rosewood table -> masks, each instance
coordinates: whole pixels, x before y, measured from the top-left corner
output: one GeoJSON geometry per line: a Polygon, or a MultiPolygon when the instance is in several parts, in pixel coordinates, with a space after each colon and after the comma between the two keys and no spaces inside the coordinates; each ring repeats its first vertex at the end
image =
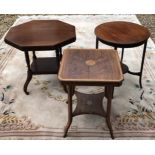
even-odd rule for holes
{"type": "Polygon", "coordinates": [[[104,23],[100,25],[95,28],[96,42],[96,47],[97,49],[99,45],[99,41],[105,44],[112,46],[116,49],[118,48],[122,48],[121,62],[122,64],[123,73],[130,73],[130,74],[139,76],[139,84],[141,89],[142,87],[142,76],[144,61],[147,43],[148,38],[150,37],[150,33],[148,29],[140,25],[134,23],[121,21],[113,21],[115,22],[110,22],[104,23]],[[129,70],[128,66],[122,63],[123,59],[124,52],[124,48],[131,48],[139,46],[144,44],[144,48],[143,51],[141,64],[139,72],[133,72],[129,70]]]}
{"type": "MultiPolygon", "coordinates": [[[[111,107],[112,93],[115,86],[120,86],[122,83],[123,79],[123,75],[122,71],[118,54],[118,52],[114,50],[90,49],[65,49],[64,52],[58,76],[58,79],[67,87],[68,91],[68,122],[65,128],[64,134],[64,138],[66,136],[69,128],[72,122],[72,117],[83,114],[94,114],[102,116],[106,118],[106,120],[109,130],[110,130],[111,138],[114,138],[111,124],[110,119],[111,107]],[[90,103],[85,100],[83,102],[78,99],[78,103],[73,113],[72,110],[72,97],[74,93],[74,90],[75,86],[105,86],[105,95],[107,98],[107,111],[105,112],[102,105],[103,94],[101,93],[99,99],[94,101],[90,103]]],[[[93,98],[93,95],[95,99],[95,94],[91,95],[92,96],[87,96],[87,93],[86,96],[87,100],[89,97],[93,98]]],[[[81,93],[76,93],[78,98],[79,94],[81,93]]]]}
{"type": "Polygon", "coordinates": [[[7,34],[5,38],[5,42],[10,45],[22,51],[24,51],[26,61],[28,69],[27,75],[27,79],[24,85],[24,91],[28,96],[29,92],[27,90],[28,85],[31,80],[33,75],[44,74],[57,74],[59,69],[59,64],[62,56],[62,52],[61,48],[66,45],[71,43],[75,41],[76,39],[75,27],[74,26],[64,22],[57,20],[35,20],[16,26],[12,27],[7,34]],[[49,57],[37,58],[35,52],[36,51],[45,51],[48,50],[55,50],[56,54],[56,57],[49,57]],[[33,61],[34,62],[30,63],[29,55],[29,51],[33,51],[33,61]]]}

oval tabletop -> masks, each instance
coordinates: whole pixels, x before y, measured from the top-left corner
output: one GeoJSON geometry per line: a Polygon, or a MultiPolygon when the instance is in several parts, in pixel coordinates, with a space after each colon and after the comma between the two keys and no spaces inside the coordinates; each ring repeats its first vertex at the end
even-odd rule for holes
{"type": "Polygon", "coordinates": [[[149,30],[145,27],[134,23],[121,21],[113,21],[115,22],[110,22],[104,23],[100,25],[98,25],[95,29],[95,34],[98,39],[102,42],[108,45],[114,46],[117,47],[132,47],[140,45],[147,41],[147,40],[150,36],[150,34],[149,30]]]}

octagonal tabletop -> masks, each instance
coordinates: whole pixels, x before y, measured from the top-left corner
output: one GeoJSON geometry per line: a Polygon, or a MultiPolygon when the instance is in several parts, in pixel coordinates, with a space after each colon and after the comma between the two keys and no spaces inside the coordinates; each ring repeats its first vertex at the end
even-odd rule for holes
{"type": "Polygon", "coordinates": [[[16,26],[12,27],[7,34],[4,40],[5,40],[6,43],[14,47],[23,51],[36,50],[50,50],[55,49],[55,48],[64,46],[75,41],[76,39],[75,27],[74,26],[64,22],[57,20],[35,20],[16,26]]]}

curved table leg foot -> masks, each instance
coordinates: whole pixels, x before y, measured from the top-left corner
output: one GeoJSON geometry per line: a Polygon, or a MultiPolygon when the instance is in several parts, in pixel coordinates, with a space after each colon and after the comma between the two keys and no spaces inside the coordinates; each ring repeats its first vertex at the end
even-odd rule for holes
{"type": "Polygon", "coordinates": [[[63,137],[66,137],[68,130],[72,122],[72,97],[74,86],[72,85],[68,85],[68,120],[67,124],[65,128],[63,137]]]}
{"type": "Polygon", "coordinates": [[[110,131],[111,138],[114,139],[113,131],[112,128],[111,123],[109,118],[106,118],[106,122],[108,127],[110,131]]]}
{"type": "Polygon", "coordinates": [[[110,119],[111,111],[111,104],[112,98],[114,87],[112,86],[106,86],[107,94],[107,111],[106,122],[108,127],[110,131],[111,138],[114,139],[114,137],[111,123],[110,119]]]}
{"type": "Polygon", "coordinates": [[[72,122],[72,118],[70,121],[69,119],[65,128],[63,137],[65,138],[67,135],[68,130],[72,122]]]}
{"type": "Polygon", "coordinates": [[[28,85],[30,82],[32,78],[32,73],[29,71],[28,70],[26,82],[25,83],[23,89],[26,95],[29,95],[29,92],[27,90],[28,85]]]}

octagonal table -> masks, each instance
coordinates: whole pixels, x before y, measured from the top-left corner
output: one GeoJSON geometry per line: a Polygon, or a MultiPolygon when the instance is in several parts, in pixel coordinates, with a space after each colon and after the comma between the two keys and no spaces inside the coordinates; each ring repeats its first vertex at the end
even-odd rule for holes
{"type": "Polygon", "coordinates": [[[26,83],[25,81],[24,87],[24,91],[28,96],[29,92],[27,90],[28,85],[31,80],[33,75],[46,74],[57,74],[59,69],[59,64],[62,57],[62,47],[75,41],[76,39],[75,27],[74,26],[64,22],[57,20],[34,20],[29,22],[28,22],[11,28],[4,39],[6,43],[22,51],[24,51],[26,61],[28,69],[26,83]],[[49,57],[37,58],[35,52],[36,51],[44,51],[47,50],[55,50],[56,54],[56,57],[49,57]],[[33,60],[31,64],[30,62],[29,55],[29,51],[33,51],[33,60]]]}

